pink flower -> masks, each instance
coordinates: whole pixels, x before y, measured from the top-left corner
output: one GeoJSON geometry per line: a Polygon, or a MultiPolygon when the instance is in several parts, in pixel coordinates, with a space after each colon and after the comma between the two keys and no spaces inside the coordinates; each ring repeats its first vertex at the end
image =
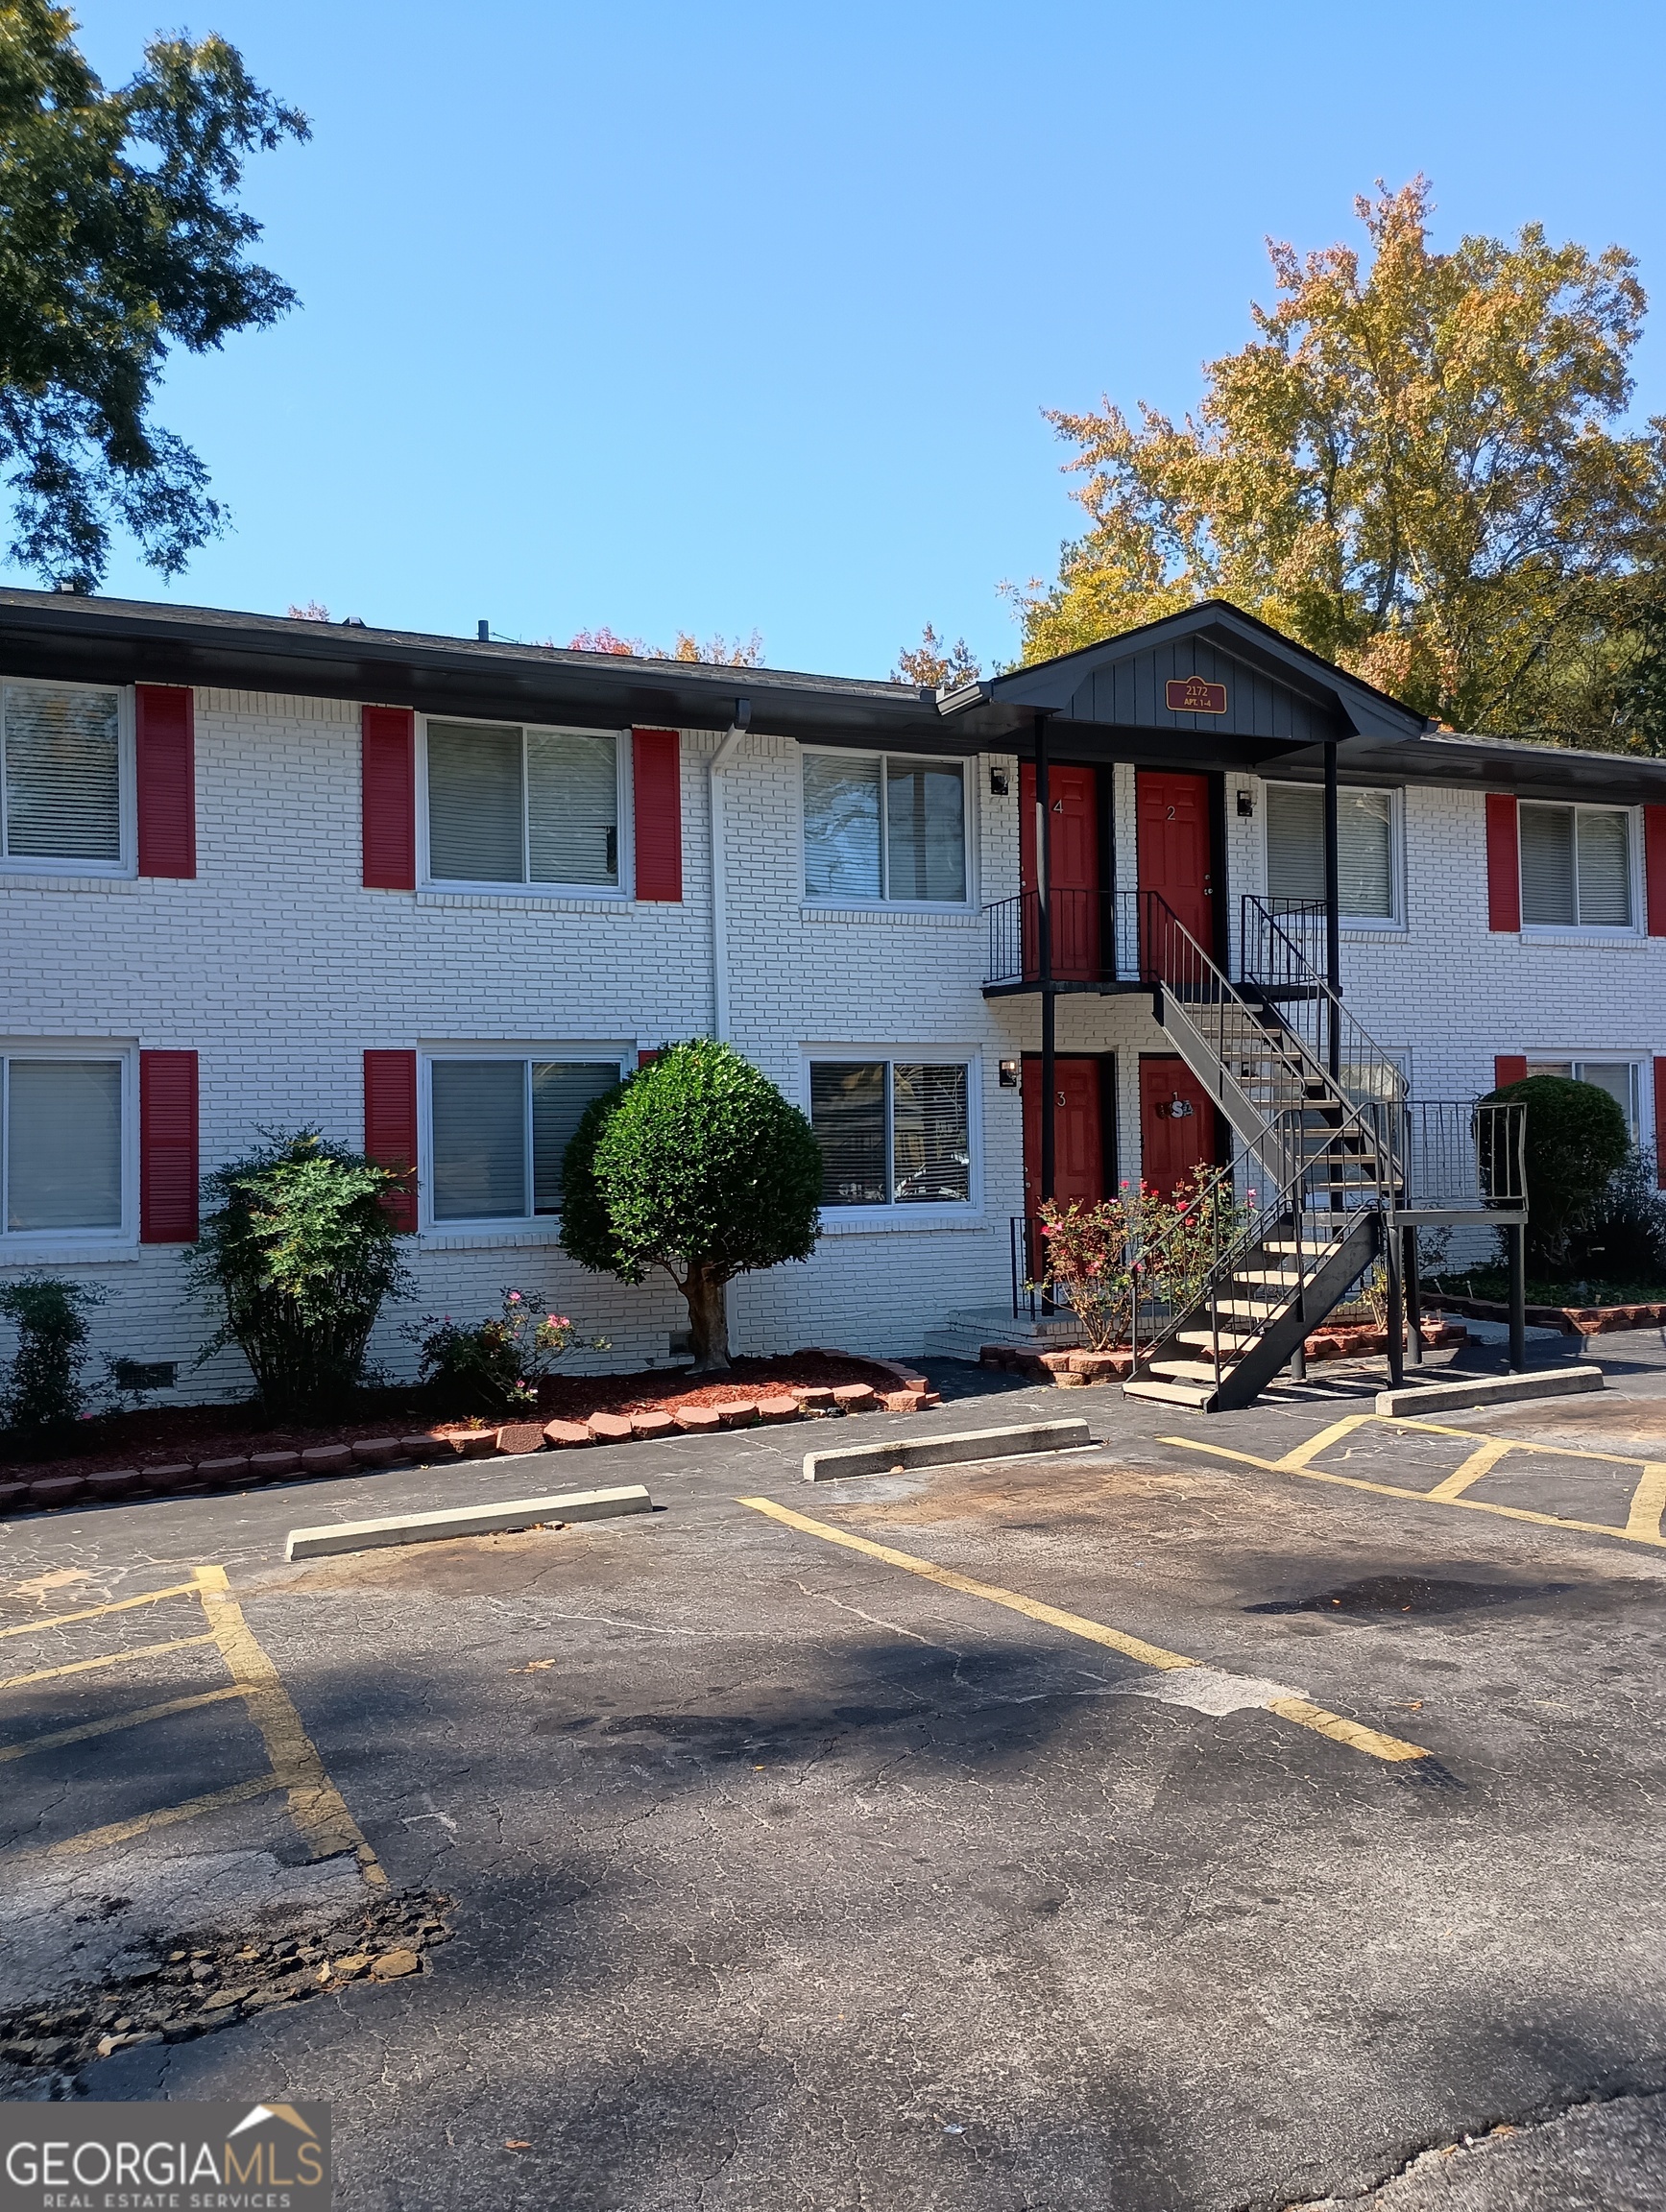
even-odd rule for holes
{"type": "Polygon", "coordinates": [[[512,1290],[507,1294],[509,1303],[521,1303],[521,1294],[518,1291],[512,1290]]]}

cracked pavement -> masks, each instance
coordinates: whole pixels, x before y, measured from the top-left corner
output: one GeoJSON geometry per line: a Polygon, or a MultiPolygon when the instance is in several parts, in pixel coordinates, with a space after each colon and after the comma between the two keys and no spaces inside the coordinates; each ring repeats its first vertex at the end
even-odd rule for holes
{"type": "MultiPolygon", "coordinates": [[[[805,1428],[635,1446],[609,1466],[653,1492],[652,1517],[283,1565],[287,1527],[525,1491],[526,1469],[489,1464],[38,1517],[0,1532],[4,1623],[110,1600],[215,1560],[395,1890],[444,1892],[453,1934],[421,1977],[348,1986],[191,2040],[132,2048],[10,2095],[327,2098],[333,2104],[341,2204],[374,2212],[512,2204],[657,2212],[1167,2207],[1655,2205],[1666,2200],[1662,1689],[1666,1551],[1268,1472],[1162,1443],[1178,1431],[1272,1461],[1358,1404],[1340,1376],[1206,1423],[1099,1390],[1060,1395],[946,1366],[954,1398],[906,1432],[1082,1411],[1105,1447],[1071,1457],[804,1485],[805,1428]],[[770,1520],[736,1502],[748,1495],[1199,1662],[1197,1681],[770,1520]],[[1287,1693],[1430,1753],[1396,1766],[1243,1699],[1232,1685],[1287,1693]]],[[[278,1799],[232,1807],[76,1861],[13,1855],[248,1771],[240,1707],[225,1705],[5,1767],[0,1973],[50,1977],[191,1912],[205,1893],[244,1914],[357,1876],[340,1859],[312,1866],[278,1799]]],[[[1542,1407],[1489,1418],[1488,1431],[1643,1455],[1666,1432],[1666,1352],[1641,1333],[1588,1346],[1611,1372],[1601,1416],[1542,1407]]],[[[6,1741],[102,1711],[112,1682],[85,1674],[0,1699],[6,1741]]],[[[1349,1438],[1355,1474],[1425,1487],[1453,1463],[1423,1438],[1349,1438]]],[[[1509,1480],[1569,1517],[1606,1472],[1547,1459],[1509,1480]]],[[[141,1705],[208,1677],[196,1653],[145,1659],[118,1695],[141,1705]]],[[[551,1490],[597,1479],[590,1462],[540,1461],[551,1490]]],[[[83,1649],[70,1627],[41,1638],[43,1667],[83,1649]]]]}

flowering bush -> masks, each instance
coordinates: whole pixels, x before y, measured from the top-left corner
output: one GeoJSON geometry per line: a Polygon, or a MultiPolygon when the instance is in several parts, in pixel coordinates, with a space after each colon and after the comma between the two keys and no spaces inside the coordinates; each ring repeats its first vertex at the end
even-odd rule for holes
{"type": "Polygon", "coordinates": [[[1253,1218],[1255,1192],[1239,1201],[1229,1173],[1200,1168],[1179,1182],[1167,1198],[1143,1182],[1122,1184],[1118,1197],[1090,1207],[1048,1201],[1041,1210],[1043,1262],[1039,1286],[1074,1315],[1090,1349],[1105,1350],[1129,1340],[1135,1302],[1162,1304],[1177,1314],[1198,1297],[1217,1260],[1230,1249],[1253,1218]]]}
{"type": "Polygon", "coordinates": [[[537,1409],[537,1383],[549,1365],[570,1346],[576,1331],[568,1316],[536,1310],[539,1301],[529,1301],[519,1289],[504,1289],[500,1314],[467,1328],[447,1315],[408,1325],[402,1333],[419,1346],[421,1380],[456,1406],[486,1414],[537,1409]]]}

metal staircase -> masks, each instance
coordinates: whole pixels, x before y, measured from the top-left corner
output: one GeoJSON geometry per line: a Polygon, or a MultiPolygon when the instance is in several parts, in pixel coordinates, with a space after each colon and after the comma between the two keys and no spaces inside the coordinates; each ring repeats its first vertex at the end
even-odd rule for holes
{"type": "Polygon", "coordinates": [[[1386,1249],[1389,1220],[1405,1195],[1406,1084],[1399,1067],[1353,1021],[1303,948],[1301,926],[1245,900],[1238,983],[1228,978],[1155,893],[1141,894],[1140,959],[1158,1022],[1240,1140],[1236,1168],[1209,1176],[1168,1244],[1144,1253],[1133,1325],[1134,1367],[1123,1392],[1210,1412],[1251,1403],[1386,1249]]]}

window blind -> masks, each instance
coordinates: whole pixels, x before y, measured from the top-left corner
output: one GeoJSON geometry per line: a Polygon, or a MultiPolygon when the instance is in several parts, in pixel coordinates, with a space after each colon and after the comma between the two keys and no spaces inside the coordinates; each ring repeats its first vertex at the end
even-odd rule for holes
{"type": "Polygon", "coordinates": [[[958,764],[886,763],[888,894],[890,899],[961,902],[966,897],[964,811],[964,780],[958,764]]]}
{"type": "Polygon", "coordinates": [[[1524,802],[1519,808],[1523,924],[1544,926],[1631,927],[1633,921],[1630,820],[1625,809],[1524,802]]]}
{"type": "Polygon", "coordinates": [[[1275,908],[1280,902],[1324,901],[1326,893],[1324,856],[1323,794],[1318,789],[1271,783],[1266,791],[1268,878],[1268,897],[1275,908]]]}
{"type": "Polygon", "coordinates": [[[878,1063],[848,1064],[818,1062],[810,1068],[811,1121],[823,1152],[822,1203],[829,1206],[881,1205],[887,1197],[886,1163],[885,1064],[878,1063]]]}
{"type": "Polygon", "coordinates": [[[566,1152],[586,1108],[597,1097],[612,1090],[621,1079],[616,1064],[534,1062],[531,1066],[533,1142],[534,1212],[541,1214],[559,1213],[562,1202],[562,1172],[566,1152]]]}
{"type": "Polygon", "coordinates": [[[526,1213],[526,1062],[510,1059],[437,1060],[432,1063],[430,1088],[433,1208],[435,1220],[522,1217],[526,1213]]]}
{"type": "Polygon", "coordinates": [[[880,773],[879,760],[846,760],[828,755],[807,754],[804,760],[804,804],[807,896],[812,899],[847,898],[874,902],[881,898],[880,773]]]}
{"type": "Polygon", "coordinates": [[[1581,926],[1628,928],[1632,924],[1629,820],[1622,809],[1578,808],[1576,836],[1579,917],[1581,926]]]}
{"type": "Polygon", "coordinates": [[[434,879],[490,882],[525,881],[521,733],[519,729],[430,723],[427,732],[429,872],[434,879]]]}
{"type": "Polygon", "coordinates": [[[119,1229],[122,1222],[121,1125],[121,1067],[119,1062],[13,1059],[6,1067],[6,1136],[7,1226],[12,1232],[119,1229]]]}
{"type": "MultiPolygon", "coordinates": [[[[1391,796],[1387,791],[1342,790],[1339,795],[1338,821],[1340,913],[1358,920],[1392,920],[1394,915],[1391,796]]],[[[1324,797],[1319,788],[1270,783],[1267,789],[1268,894],[1275,908],[1282,903],[1325,902],[1324,797]]]]}
{"type": "Polygon", "coordinates": [[[971,1196],[966,1067],[954,1064],[895,1065],[892,1070],[893,1099],[892,1118],[893,1140],[892,1191],[895,1202],[967,1202],[971,1196]]]}
{"type": "Polygon", "coordinates": [[[526,749],[529,877],[536,883],[616,885],[618,879],[618,784],[617,741],[614,736],[554,732],[528,732],[526,749]]]}
{"type": "Polygon", "coordinates": [[[4,688],[4,794],[5,848],[8,857],[121,860],[120,782],[117,703],[114,693],[60,690],[45,686],[13,685],[4,688]]]}

